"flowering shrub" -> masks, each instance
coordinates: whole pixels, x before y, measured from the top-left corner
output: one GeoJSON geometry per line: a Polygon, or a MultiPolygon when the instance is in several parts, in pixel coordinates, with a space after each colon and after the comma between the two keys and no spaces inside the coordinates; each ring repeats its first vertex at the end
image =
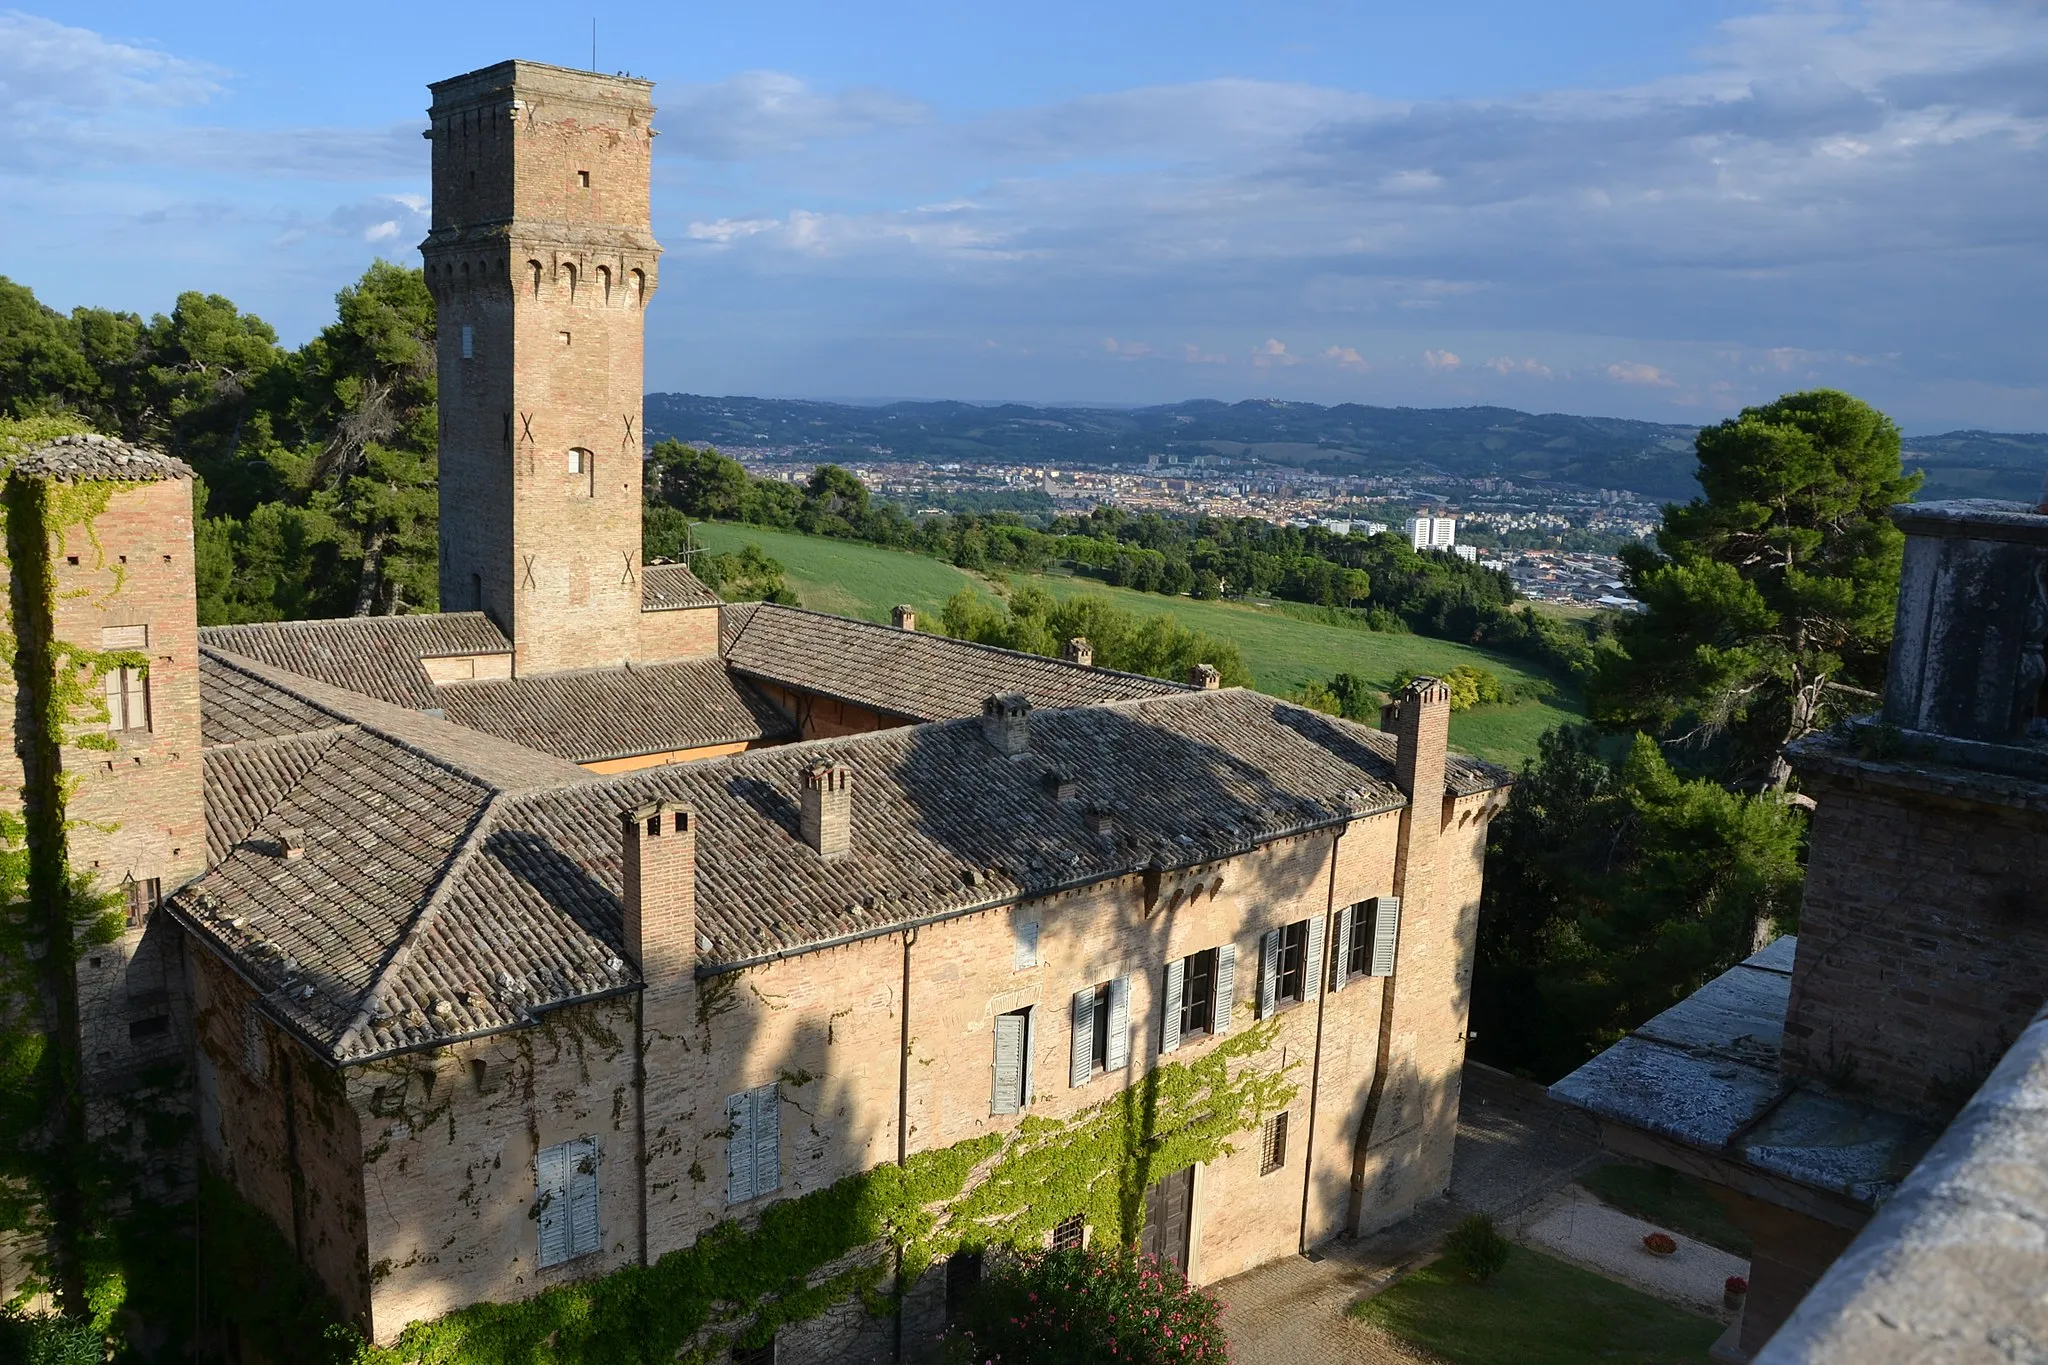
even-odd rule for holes
{"type": "Polygon", "coordinates": [[[1221,1365],[1229,1356],[1215,1299],[1190,1285],[1178,1270],[1121,1249],[1044,1251],[988,1263],[985,1279],[946,1338],[946,1358],[957,1365],[1088,1365],[1109,1361],[1148,1365],[1221,1365]]]}
{"type": "Polygon", "coordinates": [[[1663,1256],[1675,1253],[1677,1246],[1676,1240],[1663,1232],[1653,1232],[1643,1237],[1642,1242],[1646,1249],[1655,1255],[1663,1256]]]}

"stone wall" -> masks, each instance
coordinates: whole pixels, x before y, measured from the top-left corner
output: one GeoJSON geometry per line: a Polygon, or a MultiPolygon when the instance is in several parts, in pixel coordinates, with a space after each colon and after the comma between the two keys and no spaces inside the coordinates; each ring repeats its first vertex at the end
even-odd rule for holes
{"type": "Polygon", "coordinates": [[[2011,801],[1995,800],[1993,783],[1981,783],[1975,801],[1931,790],[1907,766],[1866,763],[1833,777],[1808,772],[1807,788],[1817,799],[1798,950],[1782,1048],[1786,1072],[1842,1085],[1878,1104],[1945,1120],[1955,1112],[2030,1021],[2048,982],[2048,928],[2038,916],[2048,858],[2048,801],[2036,784],[2007,781],[2011,801]]]}
{"type": "Polygon", "coordinates": [[[639,659],[650,663],[712,656],[718,653],[719,607],[713,605],[641,612],[639,619],[639,659]]]}

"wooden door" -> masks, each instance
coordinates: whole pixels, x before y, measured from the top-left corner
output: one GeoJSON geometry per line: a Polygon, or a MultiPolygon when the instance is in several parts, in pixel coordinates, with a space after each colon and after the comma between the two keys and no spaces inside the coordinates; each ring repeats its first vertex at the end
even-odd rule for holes
{"type": "Polygon", "coordinates": [[[1190,1166],[1156,1181],[1147,1189],[1145,1199],[1145,1219],[1139,1250],[1163,1264],[1169,1264],[1186,1274],[1190,1240],[1194,1168],[1190,1166]]]}

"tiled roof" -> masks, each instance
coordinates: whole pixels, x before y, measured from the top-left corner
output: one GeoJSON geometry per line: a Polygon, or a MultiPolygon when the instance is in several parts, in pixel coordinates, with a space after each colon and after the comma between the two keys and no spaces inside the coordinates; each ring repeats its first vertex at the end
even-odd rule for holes
{"type": "Polygon", "coordinates": [[[437,689],[436,701],[451,721],[579,763],[790,736],[791,724],[754,689],[731,675],[720,660],[712,658],[661,664],[447,684],[437,689]]]}
{"type": "Polygon", "coordinates": [[[510,653],[513,644],[483,612],[461,612],[203,627],[200,643],[401,706],[421,708],[436,706],[436,689],[419,662],[424,657],[510,653]]]}
{"type": "Polygon", "coordinates": [[[200,665],[201,730],[204,745],[209,748],[314,732],[344,723],[331,714],[202,650],[200,665]]]}
{"type": "Polygon", "coordinates": [[[912,720],[933,720],[978,715],[987,696],[1020,691],[1040,707],[1068,707],[1175,694],[1188,689],[1150,677],[1070,664],[1060,660],[772,604],[756,604],[721,647],[730,666],[747,675],[790,686],[912,720]]]}
{"type": "Polygon", "coordinates": [[[193,470],[185,462],[156,449],[101,435],[83,434],[60,437],[33,447],[9,466],[20,473],[67,481],[159,482],[164,480],[193,478],[193,470]]]}
{"type": "MultiPolygon", "coordinates": [[[[173,911],[264,988],[270,1007],[316,1047],[339,1060],[360,1059],[516,1025],[543,1008],[632,986],[621,937],[619,811],[657,797],[688,801],[699,810],[697,907],[706,965],[727,967],[1140,870],[1156,857],[1167,867],[1206,863],[1284,835],[1402,804],[1392,781],[1392,737],[1250,692],[1227,690],[1033,714],[1030,754],[1006,760],[984,739],[978,719],[885,731],[622,775],[514,790],[493,785],[368,726],[333,742],[279,795],[280,774],[238,801],[269,808],[263,831],[294,824],[307,830],[304,858],[286,861],[263,839],[243,838],[217,867],[174,900],[173,911]],[[854,768],[853,853],[826,863],[799,840],[796,811],[802,769],[824,756],[854,768]],[[1091,802],[1114,810],[1115,835],[1088,833],[1081,812],[1091,802]],[[1075,779],[1079,801],[1058,802],[1043,781],[1051,769],[1075,779]]],[[[254,783],[245,764],[209,763],[208,784],[254,783]]],[[[1506,783],[1505,772],[1466,762],[1464,779],[1506,783]]]]}
{"type": "Polygon", "coordinates": [[[642,572],[642,611],[649,611],[718,605],[720,599],[683,564],[646,565],[642,572]]]}

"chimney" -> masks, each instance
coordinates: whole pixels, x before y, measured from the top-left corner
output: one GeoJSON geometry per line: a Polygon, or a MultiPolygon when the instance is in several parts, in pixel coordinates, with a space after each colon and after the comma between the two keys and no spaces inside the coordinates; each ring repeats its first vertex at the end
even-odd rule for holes
{"type": "Polygon", "coordinates": [[[1084,827],[1092,834],[1106,835],[1114,833],[1115,824],[1113,812],[1108,806],[1100,804],[1091,804],[1084,809],[1083,816],[1084,827]]]}
{"type": "Polygon", "coordinates": [[[306,846],[304,829],[296,827],[282,827],[279,832],[279,844],[282,857],[288,860],[297,860],[303,858],[306,846]]]}
{"type": "Polygon", "coordinates": [[[1024,694],[1014,692],[995,695],[985,699],[982,723],[984,737],[1005,756],[1015,757],[1028,751],[1030,702],[1024,694]]]}
{"type": "Polygon", "coordinates": [[[799,824],[804,841],[823,858],[837,858],[851,851],[851,799],[852,769],[845,764],[820,760],[805,770],[799,824]]]}
{"type": "Polygon", "coordinates": [[[917,612],[911,605],[899,604],[892,608],[891,617],[894,628],[901,630],[914,632],[917,627],[917,612]]]}
{"type": "Polygon", "coordinates": [[[1086,667],[1093,664],[1093,646],[1086,637],[1075,636],[1069,639],[1063,648],[1062,657],[1066,662],[1086,667]]]}
{"type": "Polygon", "coordinates": [[[696,811],[680,802],[659,801],[621,812],[624,872],[623,930],[626,950],[650,988],[691,979],[697,954],[695,905],[696,811]]]}
{"type": "Polygon", "coordinates": [[[1190,686],[1203,690],[1216,690],[1221,688],[1220,672],[1212,665],[1207,663],[1199,663],[1190,668],[1189,681],[1190,686]]]}
{"type": "Polygon", "coordinates": [[[1382,708],[1381,729],[1396,736],[1395,782],[1409,800],[1402,813],[1396,852],[1395,893],[1418,912],[1432,904],[1437,847],[1442,828],[1450,698],[1448,686],[1437,678],[1418,677],[1399,690],[1382,708]]]}
{"type": "Polygon", "coordinates": [[[1078,790],[1076,781],[1070,775],[1054,770],[1048,770],[1041,779],[1043,789],[1048,797],[1062,803],[1070,803],[1078,800],[1078,790]]]}

